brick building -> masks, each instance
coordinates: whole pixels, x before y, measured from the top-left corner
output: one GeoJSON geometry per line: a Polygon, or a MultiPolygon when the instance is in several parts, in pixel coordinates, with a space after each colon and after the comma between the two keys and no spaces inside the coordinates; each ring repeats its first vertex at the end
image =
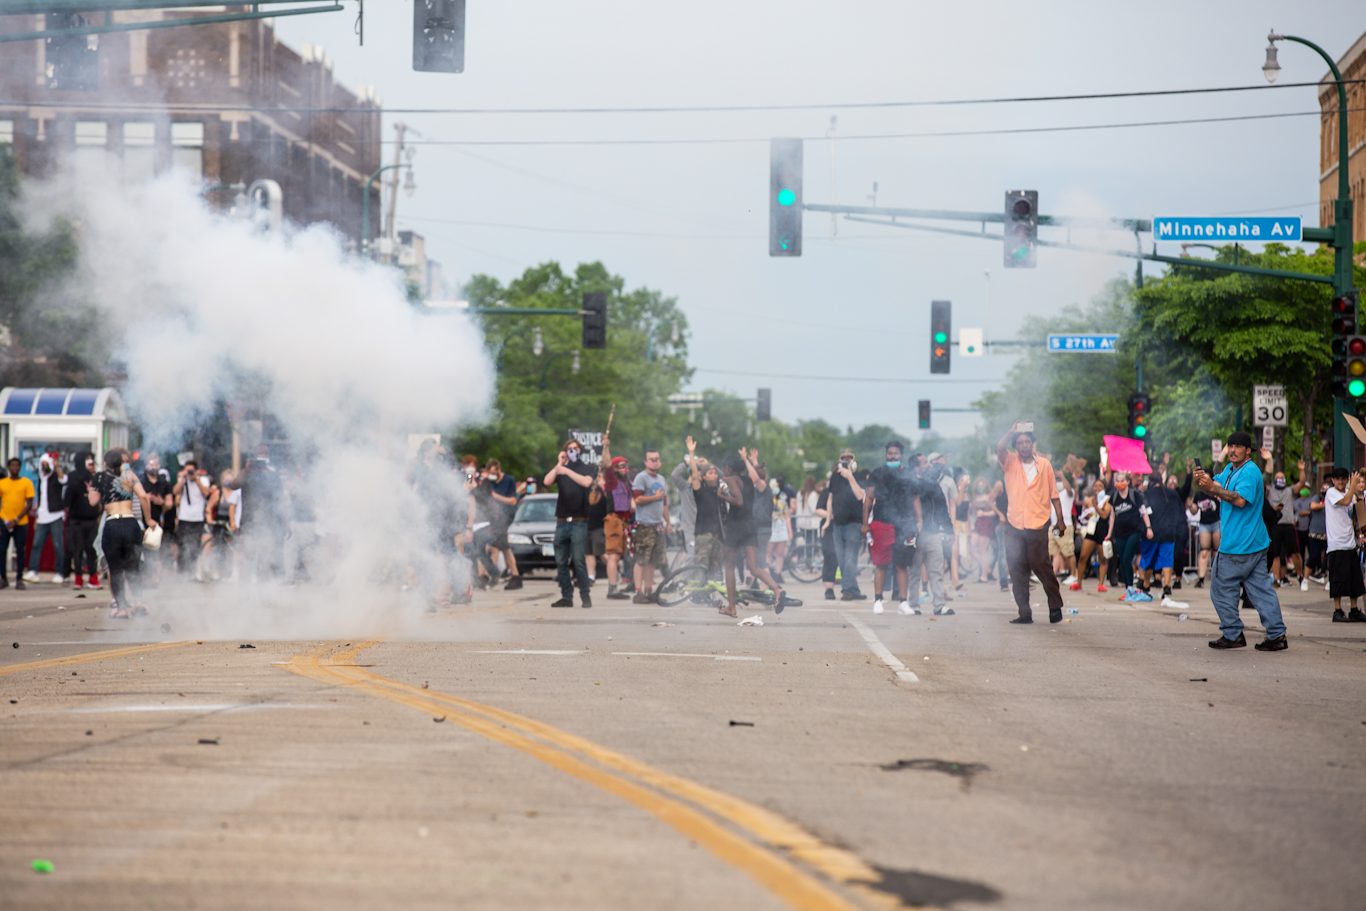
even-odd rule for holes
{"type": "MultiPolygon", "coordinates": [[[[1366,83],[1347,84],[1349,158],[1348,165],[1350,196],[1353,201],[1353,239],[1358,242],[1366,240],[1366,83]]],[[[1318,92],[1321,107],[1320,226],[1330,227],[1334,224],[1333,202],[1338,196],[1339,135],[1337,90],[1332,75],[1327,73],[1318,92]]],[[[1345,80],[1366,80],[1366,34],[1363,34],[1336,63],[1345,80]]]]}
{"type": "MultiPolygon", "coordinates": [[[[206,187],[271,178],[281,184],[285,217],[297,223],[330,222],[354,241],[360,234],[363,183],[381,164],[381,111],[379,97],[367,86],[354,93],[337,83],[323,48],[306,45],[297,51],[277,41],[270,18],[102,34],[74,48],[40,40],[0,43],[0,143],[10,143],[23,174],[49,175],[63,156],[112,155],[125,181],[136,181],[172,168],[182,168],[203,179],[206,187]]],[[[122,23],[222,14],[223,6],[192,11],[130,10],[113,12],[113,22],[122,23]]],[[[44,15],[0,16],[0,33],[45,30],[44,15]]],[[[371,237],[377,236],[381,210],[379,181],[371,189],[371,237]]],[[[217,205],[230,206],[234,193],[219,191],[207,196],[217,205]]]]}

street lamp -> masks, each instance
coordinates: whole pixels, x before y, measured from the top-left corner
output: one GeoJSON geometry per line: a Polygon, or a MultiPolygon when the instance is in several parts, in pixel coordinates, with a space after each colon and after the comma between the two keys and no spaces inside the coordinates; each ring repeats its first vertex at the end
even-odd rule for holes
{"type": "Polygon", "coordinates": [[[647,332],[647,362],[653,361],[654,330],[662,326],[667,325],[672,326],[671,339],[674,344],[678,344],[680,337],[680,330],[677,320],[653,323],[647,332]]]}
{"type": "MultiPolygon", "coordinates": [[[[1327,64],[1336,84],[1338,100],[1338,191],[1334,206],[1334,221],[1331,244],[1335,251],[1333,291],[1339,296],[1348,294],[1353,288],[1353,203],[1351,199],[1348,166],[1350,150],[1347,113],[1347,96],[1342,74],[1331,56],[1313,42],[1295,36],[1279,35],[1272,30],[1268,36],[1268,49],[1263,71],[1269,82],[1274,82],[1280,71],[1275,45],[1276,41],[1290,41],[1304,45],[1318,53],[1327,64]]],[[[1345,399],[1334,397],[1334,461],[1338,467],[1353,468],[1354,435],[1344,416],[1351,404],[1345,399]]],[[[1353,316],[1359,320],[1359,313],[1353,316]]]]}
{"type": "Polygon", "coordinates": [[[548,372],[552,364],[559,359],[565,357],[572,357],[571,366],[571,372],[576,375],[579,371],[580,367],[579,350],[571,352],[562,352],[554,354],[548,359],[543,369],[540,389],[544,392],[547,388],[548,372]]]}
{"type": "Polygon", "coordinates": [[[415,183],[413,169],[409,166],[407,171],[403,188],[407,196],[411,198],[417,188],[415,183]]]}
{"type": "Polygon", "coordinates": [[[369,222],[370,200],[369,190],[377,178],[386,171],[404,167],[408,168],[408,182],[404,188],[410,193],[417,188],[412,181],[412,170],[411,161],[406,164],[395,164],[383,166],[374,171],[363,185],[362,190],[363,199],[360,252],[363,257],[369,254],[369,222]]]}
{"type": "Polygon", "coordinates": [[[540,328],[538,326],[533,329],[533,354],[539,357],[543,351],[543,340],[540,328]]]}

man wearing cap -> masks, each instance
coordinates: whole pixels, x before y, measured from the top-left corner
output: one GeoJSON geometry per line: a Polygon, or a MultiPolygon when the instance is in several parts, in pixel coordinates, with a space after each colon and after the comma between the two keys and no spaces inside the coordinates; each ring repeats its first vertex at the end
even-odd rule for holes
{"type": "Polygon", "coordinates": [[[631,489],[628,461],[625,457],[611,457],[609,437],[604,433],[602,461],[609,466],[603,477],[603,489],[609,499],[609,512],[604,518],[605,556],[609,584],[607,599],[622,600],[628,599],[627,585],[618,590],[622,560],[626,553],[626,530],[631,524],[634,505],[631,489]]]}
{"type": "Polygon", "coordinates": [[[863,542],[863,502],[865,494],[855,475],[857,465],[853,450],[844,448],[831,474],[829,484],[832,533],[840,571],[842,592],[841,601],[867,600],[858,586],[858,555],[863,542]]]}
{"type": "Polygon", "coordinates": [[[1253,444],[1249,433],[1237,431],[1230,436],[1227,446],[1228,466],[1213,480],[1200,466],[1195,469],[1194,479],[1203,491],[1220,501],[1221,544],[1212,566],[1210,592],[1212,601],[1220,619],[1222,637],[1207,643],[1213,649],[1245,648],[1246,642],[1239,613],[1239,594],[1240,588],[1257,611],[1267,637],[1254,647],[1261,651],[1279,651],[1288,647],[1280,606],[1266,566],[1266,554],[1271,542],[1262,515],[1265,492],[1261,471],[1250,460],[1253,444]]]}
{"type": "Polygon", "coordinates": [[[998,442],[997,455],[1003,470],[1008,503],[1005,543],[1010,578],[1019,616],[1009,622],[1016,624],[1033,623],[1029,594],[1029,577],[1031,572],[1037,576],[1046,593],[1051,623],[1061,622],[1063,602],[1058,581],[1049,558],[1047,537],[1050,516],[1056,516],[1053,533],[1060,535],[1066,531],[1053,470],[1048,460],[1036,454],[1032,424],[1019,419],[998,442]]]}

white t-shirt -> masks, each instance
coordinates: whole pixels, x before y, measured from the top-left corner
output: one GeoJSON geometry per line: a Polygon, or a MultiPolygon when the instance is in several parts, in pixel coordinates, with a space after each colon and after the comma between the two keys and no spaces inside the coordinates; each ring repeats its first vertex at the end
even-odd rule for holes
{"type": "Polygon", "coordinates": [[[205,514],[206,498],[201,489],[196,476],[187,478],[182,489],[182,493],[177,512],[177,520],[188,522],[205,522],[205,514]]]}
{"type": "Polygon", "coordinates": [[[1326,506],[1324,511],[1327,537],[1327,551],[1355,550],[1356,544],[1352,529],[1350,507],[1340,507],[1336,505],[1348,497],[1347,491],[1339,491],[1334,487],[1329,487],[1324,498],[1326,506]]]}
{"type": "MultiPolygon", "coordinates": [[[[1065,525],[1069,527],[1073,526],[1073,509],[1075,497],[1067,492],[1067,487],[1060,481],[1056,481],[1058,499],[1063,511],[1063,520],[1065,525]]],[[[1050,508],[1050,524],[1056,523],[1057,519],[1056,513],[1050,508]]]]}
{"type": "Polygon", "coordinates": [[[235,489],[228,492],[227,501],[230,507],[234,507],[230,513],[230,521],[235,521],[236,526],[240,528],[242,516],[242,494],[241,489],[235,489]]]}

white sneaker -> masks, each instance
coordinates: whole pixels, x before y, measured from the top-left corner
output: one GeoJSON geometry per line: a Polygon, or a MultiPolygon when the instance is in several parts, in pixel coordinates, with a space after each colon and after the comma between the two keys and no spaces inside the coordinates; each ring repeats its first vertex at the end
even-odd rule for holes
{"type": "Polygon", "coordinates": [[[883,614],[884,610],[883,600],[881,598],[874,600],[872,611],[875,615],[883,614]]]}
{"type": "Polygon", "coordinates": [[[53,575],[51,580],[52,584],[63,584],[65,581],[64,577],[59,573],[53,575]]]}
{"type": "Polygon", "coordinates": [[[1070,585],[1078,583],[1079,581],[1078,577],[1075,576],[1075,574],[1071,574],[1064,580],[1062,584],[1071,586],[1070,585]]]}
{"type": "Polygon", "coordinates": [[[1325,596],[1330,595],[1330,583],[1327,581],[1325,581],[1324,586],[1324,592],[1325,596]]]}
{"type": "Polygon", "coordinates": [[[1163,607],[1180,608],[1188,607],[1187,603],[1178,601],[1169,596],[1164,596],[1161,602],[1163,607]]]}
{"type": "Polygon", "coordinates": [[[32,570],[26,570],[23,574],[23,580],[29,582],[39,582],[39,576],[37,572],[32,570]]]}
{"type": "Polygon", "coordinates": [[[1306,578],[1302,578],[1300,584],[1300,590],[1308,592],[1309,587],[1309,580],[1306,578]]]}
{"type": "Polygon", "coordinates": [[[904,616],[914,615],[920,613],[919,609],[911,606],[908,600],[904,600],[899,604],[898,613],[904,616]]]}

